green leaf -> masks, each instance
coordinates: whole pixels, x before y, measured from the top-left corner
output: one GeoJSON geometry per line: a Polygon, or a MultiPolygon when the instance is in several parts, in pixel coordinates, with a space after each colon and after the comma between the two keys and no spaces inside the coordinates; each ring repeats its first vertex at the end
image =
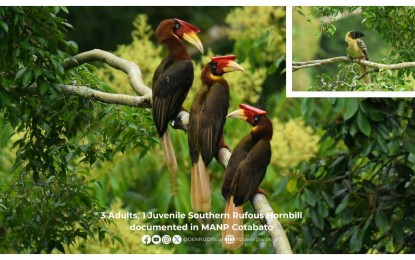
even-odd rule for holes
{"type": "Polygon", "coordinates": [[[345,188],[341,185],[337,183],[335,183],[333,187],[333,193],[334,197],[336,197],[342,194],[347,191],[347,188],[345,188]]]}
{"type": "Polygon", "coordinates": [[[28,86],[31,81],[32,77],[33,76],[32,71],[28,70],[30,71],[25,72],[24,77],[23,75],[22,83],[24,87],[28,86]]]}
{"type": "Polygon", "coordinates": [[[107,233],[103,230],[102,230],[100,231],[99,232],[99,240],[101,243],[104,238],[105,240],[105,233],[107,233]]]}
{"type": "Polygon", "coordinates": [[[382,211],[383,210],[378,209],[376,212],[375,217],[375,222],[377,226],[379,229],[383,229],[387,227],[388,225],[388,221],[385,215],[382,211]]]}
{"type": "Polygon", "coordinates": [[[336,209],[335,213],[336,215],[340,213],[347,207],[349,200],[349,195],[347,195],[338,206],[336,209]]]}
{"type": "Polygon", "coordinates": [[[388,152],[388,147],[385,141],[382,137],[381,135],[376,135],[376,137],[377,143],[383,153],[388,154],[389,150],[388,152]]]}
{"type": "Polygon", "coordinates": [[[57,242],[55,242],[55,246],[57,250],[58,250],[64,254],[65,254],[65,250],[62,244],[63,243],[57,242]]]}
{"type": "Polygon", "coordinates": [[[364,114],[360,112],[358,112],[357,117],[357,124],[360,131],[367,136],[370,137],[371,131],[371,126],[368,120],[364,114]]]}
{"type": "Polygon", "coordinates": [[[310,216],[315,226],[321,230],[323,230],[324,226],[324,221],[322,217],[318,215],[316,211],[314,209],[310,209],[310,216]]]}
{"type": "Polygon", "coordinates": [[[315,194],[311,191],[306,188],[304,190],[306,197],[307,203],[312,206],[314,207],[317,201],[316,198],[315,194]]]}
{"type": "Polygon", "coordinates": [[[403,145],[405,148],[406,149],[411,153],[415,153],[415,142],[411,140],[408,140],[408,139],[404,141],[403,144],[403,145]]]}
{"type": "Polygon", "coordinates": [[[355,115],[358,109],[358,100],[354,98],[349,98],[351,99],[346,99],[345,106],[346,111],[345,112],[343,116],[343,117],[345,121],[349,119],[355,115]]]}
{"type": "Polygon", "coordinates": [[[44,95],[46,93],[49,87],[47,83],[46,82],[42,82],[41,84],[40,82],[39,91],[41,95],[44,95]]]}
{"type": "Polygon", "coordinates": [[[78,50],[78,44],[74,41],[67,41],[68,46],[72,52],[76,53],[78,50]]]}
{"type": "Polygon", "coordinates": [[[335,101],[334,108],[333,106],[333,111],[338,112],[339,112],[343,111],[344,105],[345,107],[346,99],[347,98],[336,98],[335,101]]]}
{"type": "Polygon", "coordinates": [[[327,203],[330,208],[334,208],[334,201],[329,194],[324,191],[322,191],[322,194],[327,203]]]}
{"type": "Polygon", "coordinates": [[[67,14],[69,14],[69,12],[67,8],[67,7],[62,6],[59,8],[67,14]]]}
{"type": "Polygon", "coordinates": [[[400,140],[393,140],[388,143],[388,148],[389,154],[390,156],[395,155],[398,153],[401,147],[401,145],[400,140]]]}
{"type": "Polygon", "coordinates": [[[401,243],[403,243],[405,240],[404,233],[403,228],[404,230],[404,226],[401,221],[398,221],[393,223],[391,231],[393,236],[394,242],[398,244],[401,243]]]}
{"type": "Polygon", "coordinates": [[[0,21],[0,27],[6,32],[8,32],[9,28],[7,24],[8,23],[6,23],[2,21],[0,21]]]}
{"type": "Polygon", "coordinates": [[[329,214],[328,209],[325,203],[322,202],[324,201],[318,201],[317,206],[318,214],[324,218],[326,218],[328,215],[329,214]]]}
{"type": "Polygon", "coordinates": [[[112,237],[120,243],[120,244],[124,246],[123,240],[119,237],[118,236],[114,236],[112,237]]]}
{"type": "Polygon", "coordinates": [[[17,72],[15,76],[15,80],[16,80],[22,77],[22,76],[25,72],[27,69],[27,67],[24,67],[19,70],[17,72]]]}
{"type": "Polygon", "coordinates": [[[301,104],[301,108],[302,114],[303,114],[305,118],[309,118],[312,114],[313,113],[315,108],[314,105],[314,101],[316,101],[312,98],[304,98],[301,104]]]}
{"type": "Polygon", "coordinates": [[[356,252],[360,250],[362,246],[362,236],[359,235],[359,229],[356,229],[350,239],[350,249],[352,252],[356,252]]]}

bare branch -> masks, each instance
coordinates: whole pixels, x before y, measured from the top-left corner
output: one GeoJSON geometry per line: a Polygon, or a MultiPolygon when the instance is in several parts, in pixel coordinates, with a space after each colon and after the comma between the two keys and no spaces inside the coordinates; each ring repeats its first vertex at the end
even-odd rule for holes
{"type": "Polygon", "coordinates": [[[145,85],[142,79],[142,74],[140,69],[135,63],[121,58],[109,52],[97,49],[95,49],[77,55],[70,59],[65,60],[63,67],[67,70],[73,68],[82,64],[94,61],[100,61],[104,62],[114,68],[121,70],[126,73],[129,77],[131,85],[134,90],[138,95],[145,96],[150,96],[152,92],[151,88],[145,85]]]}
{"type": "Polygon", "coordinates": [[[268,232],[272,240],[273,246],[277,254],[292,254],[292,250],[287,237],[283,228],[281,224],[278,220],[274,215],[274,211],[269,204],[265,196],[260,193],[254,195],[251,201],[254,207],[257,212],[265,217],[266,224],[272,227],[268,232]]]}
{"type": "Polygon", "coordinates": [[[415,62],[406,62],[395,64],[382,64],[360,59],[352,59],[348,57],[344,56],[340,56],[322,60],[315,60],[299,62],[293,62],[292,65],[292,71],[294,72],[298,70],[306,68],[319,66],[327,64],[342,62],[357,63],[365,65],[383,70],[395,70],[411,68],[415,68],[415,62]]]}
{"type": "Polygon", "coordinates": [[[108,93],[100,91],[84,86],[61,85],[61,88],[64,94],[75,95],[88,98],[91,98],[95,100],[110,104],[117,104],[130,106],[135,107],[143,108],[147,108],[151,107],[151,96],[135,96],[129,95],[108,93]]]}

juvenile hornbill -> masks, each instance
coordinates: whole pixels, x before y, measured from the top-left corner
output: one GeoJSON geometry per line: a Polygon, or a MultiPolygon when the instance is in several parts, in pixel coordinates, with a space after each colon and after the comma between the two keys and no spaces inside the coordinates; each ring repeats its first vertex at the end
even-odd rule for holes
{"type": "Polygon", "coordinates": [[[243,138],[233,151],[226,169],[222,185],[222,194],[226,201],[225,212],[225,216],[230,216],[224,218],[224,224],[227,224],[229,228],[222,231],[222,247],[226,249],[235,249],[241,247],[243,244],[244,231],[236,228],[243,225],[243,219],[235,216],[234,214],[241,216],[243,213],[243,204],[251,199],[256,192],[265,193],[259,186],[265,175],[271,156],[270,140],[272,139],[273,129],[271,121],[266,116],[266,111],[247,105],[241,103],[240,109],[230,113],[227,117],[239,118],[244,120],[253,126],[249,134],[243,138]],[[229,235],[233,235],[235,239],[234,243],[230,243],[224,239],[229,235]]]}
{"type": "MultiPolygon", "coordinates": [[[[368,51],[366,46],[363,40],[359,38],[365,36],[362,32],[353,30],[348,32],[345,37],[345,41],[347,42],[348,46],[346,50],[348,56],[353,59],[364,59],[368,61],[369,61],[368,51]]],[[[363,83],[370,83],[371,81],[370,74],[366,74],[362,79],[363,83]]],[[[362,75],[366,73],[368,68],[364,65],[360,65],[362,75]]]]}
{"type": "Polygon", "coordinates": [[[169,170],[175,175],[177,171],[177,162],[168,131],[168,123],[177,116],[193,82],[194,76],[194,70],[190,57],[182,40],[184,40],[197,47],[203,54],[203,46],[197,34],[200,30],[194,26],[181,20],[176,18],[164,20],[160,23],[156,30],[156,36],[158,43],[166,46],[168,51],[168,56],[163,59],[153,75],[152,98],[152,109],[153,117],[162,146],[169,170]]]}
{"type": "Polygon", "coordinates": [[[190,112],[188,137],[189,151],[192,160],[191,177],[191,200],[193,211],[209,211],[211,204],[209,178],[206,168],[216,154],[220,145],[223,145],[223,130],[229,105],[229,86],[223,75],[226,73],[234,71],[244,71],[242,67],[234,61],[236,58],[235,54],[226,56],[212,57],[210,62],[203,67],[201,78],[203,85],[194,99],[190,112]]]}

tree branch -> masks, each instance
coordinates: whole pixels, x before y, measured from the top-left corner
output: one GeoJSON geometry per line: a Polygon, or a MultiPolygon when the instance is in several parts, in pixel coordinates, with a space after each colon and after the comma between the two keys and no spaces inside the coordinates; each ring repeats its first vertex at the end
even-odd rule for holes
{"type": "Polygon", "coordinates": [[[336,16],[326,16],[322,17],[319,19],[321,23],[333,23],[340,20],[347,18],[350,16],[357,15],[361,13],[362,12],[362,8],[360,7],[358,8],[357,8],[351,12],[348,10],[342,13],[338,13],[336,16]]]}
{"type": "Polygon", "coordinates": [[[82,64],[87,63],[94,61],[101,61],[116,69],[118,69],[124,72],[128,75],[130,80],[131,86],[138,95],[145,96],[150,96],[152,92],[151,88],[145,85],[142,79],[142,74],[140,68],[134,63],[130,61],[121,58],[111,53],[99,49],[95,49],[77,55],[70,59],[65,60],[63,67],[67,70],[78,66],[82,64]]]}
{"type": "Polygon", "coordinates": [[[125,105],[135,107],[143,108],[147,108],[151,107],[150,99],[151,101],[151,95],[141,96],[135,96],[122,94],[118,94],[108,93],[100,91],[84,86],[61,85],[62,92],[69,95],[75,95],[79,96],[93,99],[104,103],[125,105]]]}
{"type": "Polygon", "coordinates": [[[322,60],[315,60],[299,62],[293,62],[292,65],[292,71],[294,72],[301,69],[312,67],[320,66],[333,63],[345,62],[354,63],[352,62],[357,63],[384,70],[396,70],[410,68],[415,68],[415,62],[406,62],[395,64],[382,64],[360,59],[352,59],[348,57],[344,56],[340,56],[322,60]]]}
{"type": "MultiPolygon", "coordinates": [[[[61,85],[62,93],[70,95],[74,95],[91,98],[98,101],[111,104],[117,104],[143,108],[146,107],[151,107],[152,90],[143,83],[141,71],[135,63],[129,61],[118,57],[111,53],[97,49],[76,55],[73,59],[66,60],[63,67],[67,70],[88,62],[99,60],[104,62],[116,69],[120,69],[129,75],[131,85],[135,91],[139,96],[133,96],[121,94],[113,94],[100,91],[84,86],[61,85]]],[[[278,219],[274,218],[266,218],[266,225],[273,226],[272,230],[268,230],[273,246],[277,253],[292,253],[292,251],[286,235],[278,219]]],[[[264,214],[264,216],[274,216],[274,213],[265,196],[261,194],[255,194],[251,202],[258,213],[264,214]]],[[[189,113],[183,109],[178,115],[176,119],[172,121],[172,128],[188,131],[189,113]]],[[[226,147],[219,149],[217,156],[218,161],[226,168],[232,152],[226,147]]]]}
{"type": "Polygon", "coordinates": [[[266,224],[272,227],[268,232],[272,240],[273,246],[277,254],[292,254],[292,250],[290,244],[283,228],[281,224],[278,219],[279,218],[274,217],[274,212],[264,194],[258,193],[254,195],[251,201],[256,211],[266,217],[265,218],[266,224]]]}

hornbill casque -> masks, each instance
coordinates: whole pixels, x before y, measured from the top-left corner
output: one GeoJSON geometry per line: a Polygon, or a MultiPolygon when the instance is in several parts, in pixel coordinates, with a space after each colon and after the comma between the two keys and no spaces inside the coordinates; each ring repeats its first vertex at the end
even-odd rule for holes
{"type": "Polygon", "coordinates": [[[203,53],[203,46],[197,34],[200,30],[194,26],[181,20],[175,18],[165,20],[160,23],[156,30],[156,36],[158,43],[166,46],[168,51],[168,56],[163,59],[153,75],[152,96],[152,109],[153,117],[162,146],[169,170],[175,175],[177,171],[177,162],[168,131],[168,125],[170,121],[174,119],[180,111],[183,103],[193,82],[194,76],[194,70],[190,57],[182,40],[186,41],[193,45],[203,53]]]}
{"type": "Polygon", "coordinates": [[[230,113],[227,117],[239,118],[244,120],[253,126],[249,134],[241,140],[232,153],[226,169],[222,184],[222,194],[226,201],[225,214],[223,221],[229,228],[222,230],[222,247],[226,249],[237,249],[243,245],[244,230],[239,229],[234,229],[234,225],[243,226],[243,219],[234,215],[242,216],[243,212],[243,204],[251,199],[256,192],[265,193],[259,186],[265,175],[271,156],[271,151],[270,140],[272,139],[273,129],[271,121],[266,116],[266,111],[244,104],[240,104],[240,109],[230,113]],[[224,239],[232,235],[235,239],[234,242],[224,239]]]}
{"type": "Polygon", "coordinates": [[[242,67],[234,61],[237,57],[234,55],[212,57],[210,62],[203,67],[201,78],[203,85],[194,99],[190,112],[188,137],[189,151],[192,160],[191,177],[191,203],[194,211],[209,211],[211,206],[211,202],[209,176],[206,168],[218,151],[218,147],[224,146],[223,134],[223,130],[229,106],[229,86],[223,75],[226,73],[234,71],[244,71],[242,67]]]}
{"type": "MultiPolygon", "coordinates": [[[[369,57],[367,48],[363,40],[359,39],[365,36],[362,32],[354,30],[348,32],[345,37],[345,41],[346,41],[348,45],[346,51],[348,56],[353,59],[364,59],[368,61],[369,61],[369,57]]],[[[371,81],[370,74],[366,74],[362,79],[363,83],[371,83],[371,81]]],[[[364,65],[360,65],[362,75],[366,73],[368,68],[364,65]]]]}

